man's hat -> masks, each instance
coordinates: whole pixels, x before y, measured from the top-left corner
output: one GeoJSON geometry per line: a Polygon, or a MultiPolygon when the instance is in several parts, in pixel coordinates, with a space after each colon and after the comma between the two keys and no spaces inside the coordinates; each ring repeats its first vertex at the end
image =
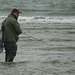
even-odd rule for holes
{"type": "Polygon", "coordinates": [[[19,13],[23,13],[18,10],[19,9],[14,8],[11,13],[15,13],[15,12],[19,13]]]}

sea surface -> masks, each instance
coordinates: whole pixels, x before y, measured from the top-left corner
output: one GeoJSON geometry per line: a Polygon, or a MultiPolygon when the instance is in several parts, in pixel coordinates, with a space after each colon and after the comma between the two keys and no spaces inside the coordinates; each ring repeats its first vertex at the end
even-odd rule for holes
{"type": "Polygon", "coordinates": [[[75,75],[75,0],[0,0],[0,28],[2,24],[1,24],[4,19],[10,14],[12,9],[14,8],[18,8],[22,13],[20,15],[18,19],[18,21],[23,32],[19,37],[19,41],[17,43],[18,47],[17,54],[14,60],[14,62],[8,63],[4,62],[5,60],[5,49],[2,54],[1,52],[0,55],[0,75],[75,75]]]}

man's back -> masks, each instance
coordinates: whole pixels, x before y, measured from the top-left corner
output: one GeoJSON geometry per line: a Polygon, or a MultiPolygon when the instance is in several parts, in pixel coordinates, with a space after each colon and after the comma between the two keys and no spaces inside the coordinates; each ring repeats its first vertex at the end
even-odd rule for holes
{"type": "Polygon", "coordinates": [[[4,41],[17,41],[18,39],[18,35],[22,33],[22,32],[20,28],[20,26],[16,19],[14,15],[9,15],[6,19],[2,24],[4,25],[4,41]]]}

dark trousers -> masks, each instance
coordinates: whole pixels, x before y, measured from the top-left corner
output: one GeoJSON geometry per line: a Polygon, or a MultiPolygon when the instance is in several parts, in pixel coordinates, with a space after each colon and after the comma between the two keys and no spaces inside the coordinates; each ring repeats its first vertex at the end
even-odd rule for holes
{"type": "Polygon", "coordinates": [[[16,42],[12,41],[7,41],[5,42],[4,42],[5,54],[5,62],[13,62],[14,58],[16,55],[17,50],[17,46],[16,42]]]}

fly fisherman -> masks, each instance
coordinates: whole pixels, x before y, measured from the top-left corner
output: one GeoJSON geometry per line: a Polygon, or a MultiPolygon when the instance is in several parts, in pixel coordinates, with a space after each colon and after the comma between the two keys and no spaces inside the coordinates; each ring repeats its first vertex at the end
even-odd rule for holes
{"type": "Polygon", "coordinates": [[[19,34],[23,33],[22,32],[21,27],[20,29],[20,25],[17,21],[18,17],[19,17],[19,13],[22,13],[18,11],[20,10],[16,9],[13,9],[10,15],[8,15],[8,16],[2,23],[2,28],[3,36],[3,40],[5,51],[5,62],[13,62],[14,58],[16,55],[17,50],[17,46],[16,42],[17,42],[19,38],[19,34]]]}

